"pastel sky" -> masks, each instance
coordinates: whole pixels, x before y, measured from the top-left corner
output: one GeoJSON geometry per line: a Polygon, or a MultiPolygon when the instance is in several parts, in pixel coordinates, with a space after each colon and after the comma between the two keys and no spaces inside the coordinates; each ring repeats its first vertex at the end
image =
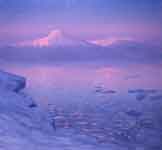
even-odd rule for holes
{"type": "Polygon", "coordinates": [[[115,37],[124,38],[133,38],[139,40],[154,40],[154,41],[162,39],[162,0],[0,0],[0,45],[12,43],[22,40],[27,40],[37,38],[46,35],[51,31],[57,29],[65,31],[67,33],[80,38],[88,40],[108,38],[115,37]]]}

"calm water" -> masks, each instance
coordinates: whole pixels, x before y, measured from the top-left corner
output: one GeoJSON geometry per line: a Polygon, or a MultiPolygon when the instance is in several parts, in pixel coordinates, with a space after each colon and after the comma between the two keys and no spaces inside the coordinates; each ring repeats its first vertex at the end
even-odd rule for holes
{"type": "Polygon", "coordinates": [[[7,71],[15,73],[26,77],[28,81],[26,91],[31,94],[40,105],[49,111],[53,111],[56,122],[56,128],[70,128],[74,129],[81,134],[85,134],[91,136],[101,143],[110,142],[123,144],[123,143],[147,145],[149,147],[159,146],[162,135],[161,128],[162,122],[160,114],[162,106],[162,91],[161,93],[162,85],[162,72],[158,67],[152,66],[141,66],[113,67],[89,65],[90,66],[82,65],[4,65],[0,67],[7,71]],[[149,136],[151,136],[152,141],[144,139],[149,136]]]}

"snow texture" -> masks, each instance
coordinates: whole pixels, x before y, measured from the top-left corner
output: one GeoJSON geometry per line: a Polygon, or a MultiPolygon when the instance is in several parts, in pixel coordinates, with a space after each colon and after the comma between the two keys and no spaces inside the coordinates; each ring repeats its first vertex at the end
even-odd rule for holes
{"type": "MultiPolygon", "coordinates": [[[[71,131],[62,130],[58,131],[54,131],[51,125],[47,114],[40,108],[35,104],[31,97],[19,91],[25,87],[25,78],[17,76],[4,72],[0,72],[0,127],[0,150],[20,150],[24,149],[33,150],[88,150],[97,149],[101,150],[108,149],[106,146],[99,147],[97,144],[92,143],[88,137],[81,135],[77,135],[71,131]]],[[[109,149],[116,149],[116,145],[110,144],[109,149]]]]}
{"type": "Polygon", "coordinates": [[[25,88],[26,82],[25,78],[23,77],[22,77],[15,75],[2,71],[0,71],[0,88],[1,88],[17,92],[24,88],[25,88]]]}

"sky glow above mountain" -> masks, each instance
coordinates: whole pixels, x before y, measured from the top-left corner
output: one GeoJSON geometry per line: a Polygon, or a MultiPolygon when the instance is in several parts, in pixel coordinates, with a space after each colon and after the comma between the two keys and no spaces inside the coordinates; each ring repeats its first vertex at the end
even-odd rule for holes
{"type": "MultiPolygon", "coordinates": [[[[36,39],[40,39],[48,34],[54,30],[58,29],[72,36],[77,37],[81,39],[93,41],[100,40],[100,42],[104,42],[109,43],[108,39],[112,40],[115,39],[134,39],[139,41],[143,41],[147,40],[151,41],[158,42],[162,39],[162,27],[161,29],[162,21],[162,0],[142,0],[138,1],[134,0],[88,0],[84,1],[76,0],[45,0],[47,1],[33,0],[24,1],[20,0],[0,0],[0,45],[16,44],[23,41],[31,41],[36,39]]],[[[39,41],[35,41],[35,45],[48,45],[48,39],[44,38],[39,44],[39,41]]]]}

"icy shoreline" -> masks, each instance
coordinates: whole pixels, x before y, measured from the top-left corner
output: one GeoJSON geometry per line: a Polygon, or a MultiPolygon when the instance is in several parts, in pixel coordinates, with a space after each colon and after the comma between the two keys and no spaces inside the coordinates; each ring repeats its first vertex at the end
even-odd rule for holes
{"type": "MultiPolygon", "coordinates": [[[[60,112],[59,107],[56,112],[55,118],[57,130],[54,131],[51,120],[47,111],[43,110],[35,102],[32,97],[24,92],[25,91],[26,79],[22,77],[1,71],[0,72],[0,146],[0,150],[21,150],[25,148],[26,145],[29,150],[83,150],[125,150],[138,150],[136,149],[145,150],[151,150],[155,149],[160,150],[161,146],[161,110],[162,106],[161,99],[162,91],[152,90],[146,90],[138,89],[128,90],[129,99],[121,99],[123,98],[109,100],[109,103],[102,98],[108,94],[116,94],[116,92],[104,89],[94,90],[93,95],[96,100],[100,100],[100,102],[92,105],[85,105],[77,102],[79,106],[77,109],[72,109],[71,105],[62,108],[60,112]],[[67,126],[67,122],[72,127],[68,128],[65,128],[61,126],[67,126]],[[66,124],[61,123],[65,121],[66,124]]],[[[89,96],[89,100],[93,99],[89,96]]]]}
{"type": "MultiPolygon", "coordinates": [[[[51,125],[45,112],[44,112],[38,107],[30,107],[34,101],[26,95],[20,92],[25,86],[26,82],[24,78],[4,72],[0,71],[0,126],[1,124],[0,133],[0,150],[21,150],[25,148],[25,147],[30,150],[54,150],[54,149],[58,150],[62,150],[66,149],[71,150],[76,150],[83,149],[85,150],[98,149],[96,145],[87,144],[73,139],[74,134],[70,136],[73,138],[66,137],[65,131],[63,134],[60,132],[55,133],[51,125]]],[[[102,150],[101,146],[99,149],[102,150]]]]}

